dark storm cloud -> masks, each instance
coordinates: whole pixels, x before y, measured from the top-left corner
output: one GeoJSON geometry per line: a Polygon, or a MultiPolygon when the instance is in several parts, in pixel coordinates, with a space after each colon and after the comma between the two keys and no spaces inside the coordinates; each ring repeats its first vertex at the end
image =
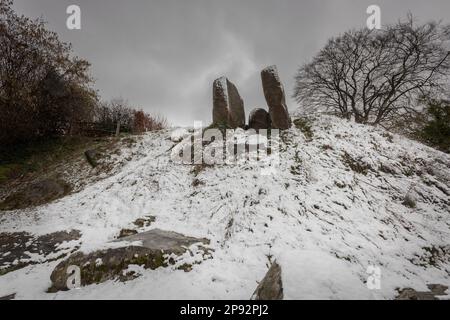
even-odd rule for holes
{"type": "MultiPolygon", "coordinates": [[[[237,85],[245,102],[247,112],[255,106],[265,107],[259,76],[260,70],[267,65],[276,64],[289,96],[293,85],[293,77],[298,66],[310,60],[330,37],[351,28],[363,27],[367,18],[366,9],[370,4],[378,4],[382,11],[382,23],[391,23],[411,12],[421,21],[438,20],[449,22],[450,0],[398,0],[394,1],[354,0],[231,0],[146,0],[80,0],[76,1],[46,0],[15,0],[15,7],[19,12],[34,17],[43,16],[49,23],[50,28],[59,33],[63,40],[72,43],[76,54],[89,60],[92,64],[92,73],[96,81],[96,87],[104,99],[121,96],[150,112],[164,114],[173,124],[192,125],[194,120],[211,121],[211,86],[214,79],[225,74],[237,85]],[[82,12],[82,31],[66,30],[66,7],[71,4],[79,4],[82,12]]],[[[295,104],[290,100],[289,108],[294,110],[295,104]]]]}

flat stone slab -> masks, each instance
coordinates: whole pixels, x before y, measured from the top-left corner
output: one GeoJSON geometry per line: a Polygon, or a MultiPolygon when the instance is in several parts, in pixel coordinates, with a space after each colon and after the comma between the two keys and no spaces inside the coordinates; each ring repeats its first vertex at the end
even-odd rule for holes
{"type": "Polygon", "coordinates": [[[80,239],[81,233],[77,230],[61,231],[40,236],[36,236],[26,232],[4,233],[0,233],[0,275],[34,264],[57,260],[77,250],[80,245],[76,245],[70,248],[61,248],[60,245],[66,242],[80,239]]]}
{"type": "Polygon", "coordinates": [[[149,249],[155,250],[159,250],[168,251],[181,254],[185,252],[186,248],[196,243],[209,244],[209,240],[204,238],[197,238],[185,236],[179,233],[171,231],[166,231],[158,229],[154,229],[149,231],[140,233],[126,237],[121,238],[121,239],[117,241],[128,241],[133,242],[138,241],[142,241],[142,246],[149,249]]]}
{"type": "MultiPolygon", "coordinates": [[[[126,244],[122,247],[100,250],[86,254],[82,252],[77,252],[57,265],[53,271],[50,278],[53,284],[48,291],[53,292],[68,290],[67,283],[69,276],[67,273],[69,267],[74,266],[78,267],[80,271],[80,285],[83,286],[104,282],[108,280],[115,280],[126,281],[136,278],[136,273],[127,271],[130,265],[137,265],[147,269],[153,270],[161,267],[166,267],[175,263],[173,255],[179,256],[186,252],[189,247],[194,244],[201,244],[196,248],[203,252],[203,257],[209,252],[205,245],[209,244],[209,240],[201,238],[188,237],[178,233],[170,231],[165,231],[158,229],[154,229],[149,231],[125,237],[114,241],[115,242],[133,242],[133,244],[127,245],[126,244]],[[143,245],[135,245],[138,240],[143,245]]],[[[183,265],[178,268],[189,272],[191,267],[190,265],[183,265]]]]}

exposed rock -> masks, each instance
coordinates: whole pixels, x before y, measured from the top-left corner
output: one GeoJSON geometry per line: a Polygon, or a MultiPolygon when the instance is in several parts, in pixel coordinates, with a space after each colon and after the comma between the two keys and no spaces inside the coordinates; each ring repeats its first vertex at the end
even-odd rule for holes
{"type": "Polygon", "coordinates": [[[271,66],[261,71],[261,74],[263,89],[266,101],[269,107],[269,112],[271,119],[271,124],[273,128],[280,129],[287,129],[291,127],[291,119],[289,115],[288,110],[286,103],[285,94],[284,88],[279,78],[278,72],[276,66],[271,66]]]}
{"type": "Polygon", "coordinates": [[[426,286],[436,295],[444,295],[448,294],[445,292],[448,290],[448,286],[443,285],[439,284],[430,284],[426,286]]]}
{"type": "Polygon", "coordinates": [[[2,297],[0,297],[0,301],[5,300],[11,300],[15,299],[16,293],[12,293],[14,294],[7,295],[2,297]]]}
{"type": "Polygon", "coordinates": [[[424,292],[417,291],[411,288],[406,288],[399,291],[399,295],[394,299],[397,300],[438,300],[437,296],[446,295],[446,291],[448,287],[443,285],[437,284],[430,284],[426,286],[432,291],[427,292],[423,291],[424,292]]]}
{"type": "Polygon", "coordinates": [[[216,79],[213,84],[213,124],[228,124],[229,113],[228,104],[229,106],[228,98],[227,85],[226,83],[227,81],[225,77],[221,77],[223,78],[216,79]]]}
{"type": "Polygon", "coordinates": [[[129,229],[122,229],[119,234],[118,238],[122,238],[130,236],[139,233],[135,230],[129,229]]]}
{"type": "Polygon", "coordinates": [[[239,93],[235,85],[227,79],[227,87],[229,107],[229,115],[228,124],[233,128],[244,128],[246,119],[245,118],[244,102],[239,93]]]}
{"type": "Polygon", "coordinates": [[[403,202],[401,203],[407,207],[411,208],[415,208],[416,206],[416,201],[414,197],[411,193],[408,193],[404,198],[403,202]]]}
{"type": "Polygon", "coordinates": [[[283,300],[283,289],[281,273],[281,269],[280,265],[276,262],[274,262],[268,271],[263,279],[259,284],[252,296],[252,300],[283,300]]]}
{"type": "Polygon", "coordinates": [[[135,219],[137,220],[133,222],[133,224],[140,228],[144,227],[148,227],[149,226],[154,222],[156,218],[153,216],[147,216],[147,217],[135,219]]]}
{"type": "Polygon", "coordinates": [[[169,251],[173,253],[180,254],[184,253],[186,250],[186,248],[195,243],[209,244],[209,240],[204,238],[197,238],[185,236],[179,233],[171,231],[166,231],[158,229],[154,229],[149,231],[148,231],[120,239],[122,241],[128,241],[132,242],[137,241],[142,241],[142,246],[146,248],[157,250],[169,251]]]}
{"type": "Polygon", "coordinates": [[[225,125],[234,128],[241,127],[242,129],[245,125],[245,116],[244,103],[235,85],[226,78],[222,77],[215,80],[213,84],[213,123],[216,125],[225,125]]]}
{"type": "Polygon", "coordinates": [[[85,151],[84,155],[91,166],[95,168],[98,164],[98,159],[99,155],[97,151],[92,149],[85,151]]]}
{"type": "MultiPolygon", "coordinates": [[[[142,246],[135,245],[96,251],[88,254],[77,252],[64,261],[57,265],[51,275],[52,286],[48,291],[53,292],[63,290],[67,290],[67,268],[72,265],[79,266],[81,273],[81,286],[117,279],[124,281],[135,277],[134,273],[127,273],[127,270],[130,265],[138,265],[151,270],[161,267],[166,267],[174,262],[173,258],[168,258],[168,256],[173,254],[178,256],[186,252],[187,248],[196,243],[200,243],[204,245],[209,244],[209,240],[189,237],[173,232],[155,229],[147,232],[129,236],[121,239],[119,241],[141,242],[142,246]]],[[[201,247],[206,252],[207,248],[201,247]]]]}
{"type": "Polygon", "coordinates": [[[257,130],[262,129],[269,129],[271,124],[270,123],[270,116],[269,114],[266,110],[259,108],[253,110],[250,114],[249,119],[249,129],[253,129],[257,130]]]}
{"type": "Polygon", "coordinates": [[[68,267],[73,265],[80,267],[80,280],[82,286],[96,283],[100,283],[121,277],[129,265],[140,265],[146,268],[155,269],[162,266],[167,266],[167,262],[165,261],[164,254],[161,250],[154,250],[143,247],[135,246],[127,246],[129,247],[114,248],[97,251],[87,254],[80,252],[73,254],[66,260],[58,264],[53,271],[50,277],[52,284],[48,291],[55,292],[63,290],[67,290],[67,282],[68,276],[67,271],[68,267]]]}
{"type": "Polygon", "coordinates": [[[61,180],[53,179],[48,179],[42,180],[28,185],[6,198],[0,205],[0,210],[10,210],[23,209],[32,206],[36,206],[44,204],[63,197],[70,192],[71,188],[68,184],[61,180]]]}
{"type": "Polygon", "coordinates": [[[64,249],[60,247],[63,243],[80,239],[81,233],[77,230],[61,231],[37,237],[26,232],[8,233],[0,233],[0,250],[5,254],[0,255],[0,274],[4,274],[22,268],[31,264],[41,263],[54,260],[59,259],[73,252],[80,247],[77,245],[64,249]],[[32,257],[29,255],[39,255],[39,257],[32,257]]]}
{"type": "Polygon", "coordinates": [[[201,185],[204,185],[205,184],[204,181],[201,180],[197,178],[195,178],[192,183],[192,184],[193,187],[197,187],[201,185]]]}

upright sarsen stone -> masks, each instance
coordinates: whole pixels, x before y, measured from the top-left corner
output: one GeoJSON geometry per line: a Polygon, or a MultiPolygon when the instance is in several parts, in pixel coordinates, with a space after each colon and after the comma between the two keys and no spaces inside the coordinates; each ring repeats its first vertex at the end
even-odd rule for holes
{"type": "Polygon", "coordinates": [[[228,98],[229,108],[229,115],[228,122],[230,127],[235,128],[239,127],[242,128],[245,126],[245,116],[244,103],[235,85],[227,79],[226,81],[227,83],[228,98]]]}
{"type": "Polygon", "coordinates": [[[269,112],[271,120],[271,124],[272,128],[281,129],[287,129],[291,127],[291,119],[289,115],[288,110],[286,103],[285,93],[284,88],[279,78],[278,72],[276,66],[271,66],[262,70],[261,74],[263,89],[266,101],[269,107],[269,112]]]}
{"type": "Polygon", "coordinates": [[[276,262],[274,262],[256,289],[251,298],[253,300],[283,300],[284,293],[283,292],[282,273],[281,266],[276,262]]]}
{"type": "Polygon", "coordinates": [[[224,76],[220,78],[215,80],[213,84],[213,124],[228,124],[229,111],[228,110],[228,103],[229,105],[228,99],[227,80],[224,76]]]}
{"type": "Polygon", "coordinates": [[[245,126],[245,113],[243,100],[240,95],[235,85],[226,78],[222,77],[215,80],[213,84],[213,124],[224,124],[232,128],[243,127],[245,126]]]}

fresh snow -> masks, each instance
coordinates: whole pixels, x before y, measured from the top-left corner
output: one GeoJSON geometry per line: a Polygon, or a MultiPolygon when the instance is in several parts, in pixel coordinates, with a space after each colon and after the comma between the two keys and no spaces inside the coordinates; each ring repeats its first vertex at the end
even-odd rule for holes
{"type": "Polygon", "coordinates": [[[124,283],[112,281],[65,292],[47,293],[52,269],[62,260],[34,265],[0,276],[0,296],[16,293],[16,299],[249,299],[270,266],[270,261],[277,260],[282,268],[285,299],[393,299],[397,294],[396,288],[411,287],[419,291],[428,291],[426,285],[431,283],[450,284],[450,156],[398,135],[387,134],[384,130],[357,124],[329,116],[322,116],[312,124],[314,135],[310,141],[295,127],[281,134],[280,162],[273,174],[262,174],[260,166],[248,163],[207,166],[195,176],[190,165],[183,165],[170,161],[170,154],[175,145],[189,133],[186,129],[168,130],[144,134],[132,149],[118,157],[126,163],[111,176],[91,183],[79,192],[44,206],[30,209],[0,213],[0,232],[26,231],[38,235],[63,230],[76,229],[82,232],[81,249],[85,252],[122,244],[113,241],[123,228],[133,228],[132,221],[150,215],[157,217],[155,222],[139,231],[157,228],[211,240],[212,258],[193,265],[193,271],[175,270],[178,264],[201,261],[201,256],[184,254],[173,267],[145,270],[134,265],[129,267],[140,274],[138,278],[124,283]],[[382,288],[370,291],[366,286],[368,266],[380,267],[382,288]],[[367,168],[367,174],[358,173],[350,169],[344,160],[344,153],[367,168]],[[445,248],[446,254],[431,258],[428,248],[445,248]],[[410,208],[402,204],[407,193],[415,199],[416,207],[410,208]],[[193,179],[198,179],[204,183],[192,186],[193,179]]]}

